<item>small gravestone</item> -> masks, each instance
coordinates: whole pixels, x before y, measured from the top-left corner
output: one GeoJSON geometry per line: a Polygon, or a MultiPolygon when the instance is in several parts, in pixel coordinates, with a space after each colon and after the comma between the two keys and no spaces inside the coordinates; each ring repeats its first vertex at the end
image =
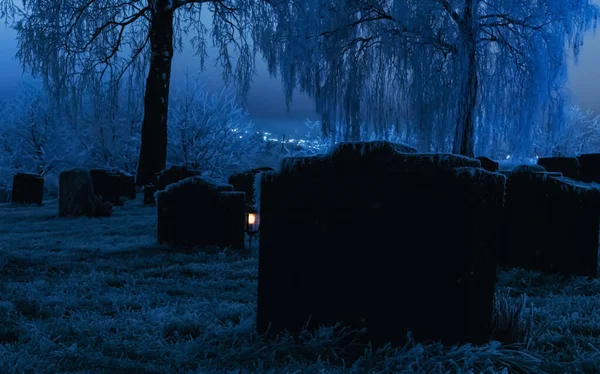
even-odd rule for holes
{"type": "Polygon", "coordinates": [[[194,176],[200,176],[200,171],[196,170],[189,169],[183,166],[172,166],[159,174],[157,178],[157,186],[158,190],[163,190],[169,185],[177,182],[184,179],[194,176]]]}
{"type": "Polygon", "coordinates": [[[566,177],[571,178],[576,180],[580,180],[580,166],[577,157],[546,157],[538,159],[537,164],[543,167],[550,172],[558,172],[562,173],[566,177]]]}
{"type": "Polygon", "coordinates": [[[90,217],[95,215],[96,197],[94,194],[92,179],[88,170],[80,168],[73,169],[61,172],[59,176],[59,211],[58,215],[61,217],[73,217],[86,216],[90,217]]]}
{"type": "Polygon", "coordinates": [[[589,154],[583,154],[578,157],[579,164],[580,168],[580,179],[585,182],[591,182],[600,183],[600,153],[593,153],[589,154]]]}
{"type": "Polygon", "coordinates": [[[106,169],[91,169],[90,173],[93,182],[95,195],[101,197],[103,201],[109,202],[115,206],[122,206],[124,202],[120,199],[121,193],[121,176],[118,174],[106,169]]]}
{"type": "Polygon", "coordinates": [[[136,197],[135,179],[133,175],[127,172],[118,170],[113,172],[118,174],[120,178],[120,195],[128,198],[129,199],[135,199],[136,197]]]}
{"type": "Polygon", "coordinates": [[[21,173],[17,173],[13,178],[12,196],[11,199],[13,203],[22,203],[29,204],[34,203],[40,206],[42,205],[44,186],[44,179],[40,174],[21,173]]]}
{"type": "Polygon", "coordinates": [[[499,163],[487,157],[483,156],[476,157],[476,159],[480,161],[481,165],[482,168],[486,170],[492,172],[494,172],[498,171],[499,167],[499,163]]]}
{"type": "Polygon", "coordinates": [[[194,176],[169,185],[164,191],[160,191],[156,194],[157,204],[158,225],[157,234],[159,244],[166,243],[171,245],[188,247],[192,246],[207,245],[232,246],[238,250],[244,247],[245,233],[243,229],[245,223],[244,204],[245,195],[241,192],[233,192],[232,185],[222,184],[208,179],[194,176]]]}
{"type": "Polygon", "coordinates": [[[285,330],[295,334],[303,329],[339,323],[352,328],[367,328],[366,338],[375,345],[390,343],[397,345],[405,344],[408,330],[419,341],[435,340],[450,345],[468,342],[479,344],[490,340],[492,310],[496,271],[493,243],[500,234],[497,230],[503,208],[505,176],[481,169],[478,160],[450,154],[420,154],[409,148],[387,142],[341,143],[325,156],[284,159],[280,172],[264,174],[261,189],[261,229],[259,254],[257,332],[273,335],[285,330]]]}
{"type": "Polygon", "coordinates": [[[156,202],[155,198],[155,194],[157,191],[157,187],[154,185],[146,185],[143,190],[144,196],[144,201],[143,201],[145,205],[154,205],[156,202]]]}

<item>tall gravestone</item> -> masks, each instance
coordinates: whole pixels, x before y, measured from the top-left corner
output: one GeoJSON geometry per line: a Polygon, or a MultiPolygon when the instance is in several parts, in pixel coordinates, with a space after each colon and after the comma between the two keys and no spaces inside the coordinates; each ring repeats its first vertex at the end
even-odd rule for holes
{"type": "Polygon", "coordinates": [[[351,327],[368,329],[367,339],[375,344],[403,344],[408,330],[419,340],[438,340],[451,344],[462,342],[482,343],[489,339],[496,266],[493,242],[499,234],[496,229],[502,216],[505,176],[480,169],[480,161],[460,156],[447,154],[418,154],[414,148],[387,142],[341,143],[329,154],[313,157],[285,159],[280,172],[264,174],[262,185],[257,321],[258,332],[274,334],[287,330],[297,334],[306,324],[309,329],[322,325],[332,325],[338,322],[351,327]]]}
{"type": "Polygon", "coordinates": [[[12,194],[11,199],[13,203],[36,204],[40,206],[42,205],[44,186],[44,179],[41,175],[29,173],[17,173],[13,178],[12,194]]]}
{"type": "Polygon", "coordinates": [[[94,216],[95,212],[95,197],[92,179],[88,170],[80,168],[73,169],[61,172],[59,176],[59,216],[64,217],[94,216]]]}

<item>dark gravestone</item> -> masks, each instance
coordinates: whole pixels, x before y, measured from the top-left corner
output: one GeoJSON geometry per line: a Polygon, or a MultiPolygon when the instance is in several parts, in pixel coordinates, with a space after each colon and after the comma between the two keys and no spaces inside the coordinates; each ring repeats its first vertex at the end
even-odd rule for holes
{"type": "Polygon", "coordinates": [[[241,192],[234,193],[231,185],[223,184],[196,176],[191,177],[170,185],[163,191],[157,192],[158,236],[158,244],[167,243],[172,245],[185,247],[203,245],[233,246],[237,248],[243,248],[245,232],[243,230],[245,219],[243,202],[245,198],[241,192]]]}
{"type": "Polygon", "coordinates": [[[450,344],[465,342],[481,343],[489,340],[496,264],[492,250],[503,205],[505,176],[479,169],[480,161],[456,155],[442,154],[413,154],[397,152],[391,143],[343,143],[326,156],[285,159],[280,173],[265,173],[262,184],[257,321],[258,333],[276,334],[284,330],[297,334],[310,318],[309,329],[338,322],[355,328],[368,327],[367,339],[376,344],[387,343],[404,344],[409,328],[417,340],[438,340],[450,344]]]}
{"type": "Polygon", "coordinates": [[[196,170],[192,170],[187,168],[183,166],[172,166],[159,174],[157,178],[157,184],[158,190],[163,190],[169,185],[177,182],[184,179],[194,176],[200,176],[200,171],[196,170]]]}
{"type": "Polygon", "coordinates": [[[157,187],[154,185],[146,185],[143,190],[144,196],[144,201],[143,201],[145,205],[154,205],[156,202],[155,198],[155,194],[157,191],[157,187]]]}
{"type": "Polygon", "coordinates": [[[94,192],[92,179],[88,170],[79,168],[61,172],[59,176],[59,217],[65,217],[94,216],[95,210],[95,201],[96,197],[94,192]]]}
{"type": "Polygon", "coordinates": [[[570,275],[597,276],[598,252],[598,236],[600,232],[600,190],[593,186],[564,177],[560,173],[528,172],[507,172],[506,217],[505,226],[507,233],[504,257],[500,257],[500,264],[551,273],[558,273],[570,275]]]}
{"type": "Polygon", "coordinates": [[[495,172],[498,171],[499,167],[499,163],[487,157],[481,156],[475,158],[480,161],[481,165],[482,168],[486,170],[491,172],[495,172]]]}
{"type": "Polygon", "coordinates": [[[103,201],[109,202],[113,205],[118,206],[122,206],[124,202],[120,199],[121,193],[121,176],[107,169],[91,169],[90,173],[93,183],[95,195],[101,197],[103,201]]]}
{"type": "Polygon", "coordinates": [[[120,178],[120,195],[128,198],[129,199],[135,199],[136,197],[135,179],[133,175],[127,172],[121,171],[114,171],[114,173],[118,174],[120,178]]]}
{"type": "Polygon", "coordinates": [[[580,170],[580,179],[585,182],[591,182],[600,183],[600,153],[594,153],[590,154],[583,154],[578,157],[579,164],[580,170]]]}
{"type": "Polygon", "coordinates": [[[233,175],[228,178],[228,184],[232,185],[235,191],[241,191],[245,193],[247,200],[246,205],[254,211],[252,212],[258,212],[259,208],[260,179],[262,173],[267,172],[274,171],[274,169],[269,167],[264,167],[262,168],[257,168],[233,175]]]}
{"type": "Polygon", "coordinates": [[[44,178],[37,174],[21,173],[17,173],[13,178],[12,196],[11,199],[13,203],[23,203],[27,204],[34,203],[40,206],[42,205],[44,186],[44,178]]]}
{"type": "Polygon", "coordinates": [[[543,167],[550,172],[560,172],[566,177],[578,180],[580,179],[580,166],[577,157],[547,157],[545,158],[538,158],[537,164],[543,167]]]}

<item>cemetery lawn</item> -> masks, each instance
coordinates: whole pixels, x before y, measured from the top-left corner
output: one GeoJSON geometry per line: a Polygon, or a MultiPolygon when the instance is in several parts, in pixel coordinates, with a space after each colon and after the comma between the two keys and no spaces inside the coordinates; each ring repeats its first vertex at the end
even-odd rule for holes
{"type": "Polygon", "coordinates": [[[327,328],[296,341],[288,337],[268,342],[254,332],[257,289],[257,248],[243,252],[205,248],[186,252],[155,245],[155,207],[143,207],[140,195],[137,200],[127,201],[123,207],[116,207],[111,218],[57,218],[57,200],[46,201],[43,207],[22,207],[0,204],[0,373],[127,373],[286,372],[318,373],[357,372],[438,373],[447,372],[506,373],[510,372],[589,373],[600,372],[600,281],[583,278],[548,276],[521,270],[501,270],[497,289],[511,293],[511,302],[518,303],[520,294],[527,293],[527,313],[533,308],[533,329],[542,331],[529,348],[524,345],[503,346],[496,341],[481,347],[466,346],[443,348],[435,344],[413,344],[401,349],[367,350],[363,358],[352,365],[338,358],[344,348],[339,331],[327,328]]]}

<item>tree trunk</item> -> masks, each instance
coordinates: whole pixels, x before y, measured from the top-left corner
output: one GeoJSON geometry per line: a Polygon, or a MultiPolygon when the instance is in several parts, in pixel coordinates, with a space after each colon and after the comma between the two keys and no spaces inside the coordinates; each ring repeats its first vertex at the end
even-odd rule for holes
{"type": "Polygon", "coordinates": [[[463,155],[469,157],[474,157],[474,139],[475,111],[477,103],[478,86],[476,52],[477,47],[476,40],[476,35],[472,12],[473,8],[472,0],[467,0],[464,14],[462,35],[463,39],[467,62],[467,81],[464,87],[464,90],[459,101],[458,113],[458,120],[453,147],[453,153],[463,155]]]}
{"type": "Polygon", "coordinates": [[[166,167],[167,143],[167,129],[168,105],[172,58],[173,54],[173,14],[168,0],[157,0],[156,7],[151,23],[149,34],[151,45],[151,57],[149,73],[146,81],[144,103],[144,115],[141,138],[141,147],[136,180],[136,185],[140,186],[150,184],[154,181],[155,174],[160,172],[166,167]]]}

